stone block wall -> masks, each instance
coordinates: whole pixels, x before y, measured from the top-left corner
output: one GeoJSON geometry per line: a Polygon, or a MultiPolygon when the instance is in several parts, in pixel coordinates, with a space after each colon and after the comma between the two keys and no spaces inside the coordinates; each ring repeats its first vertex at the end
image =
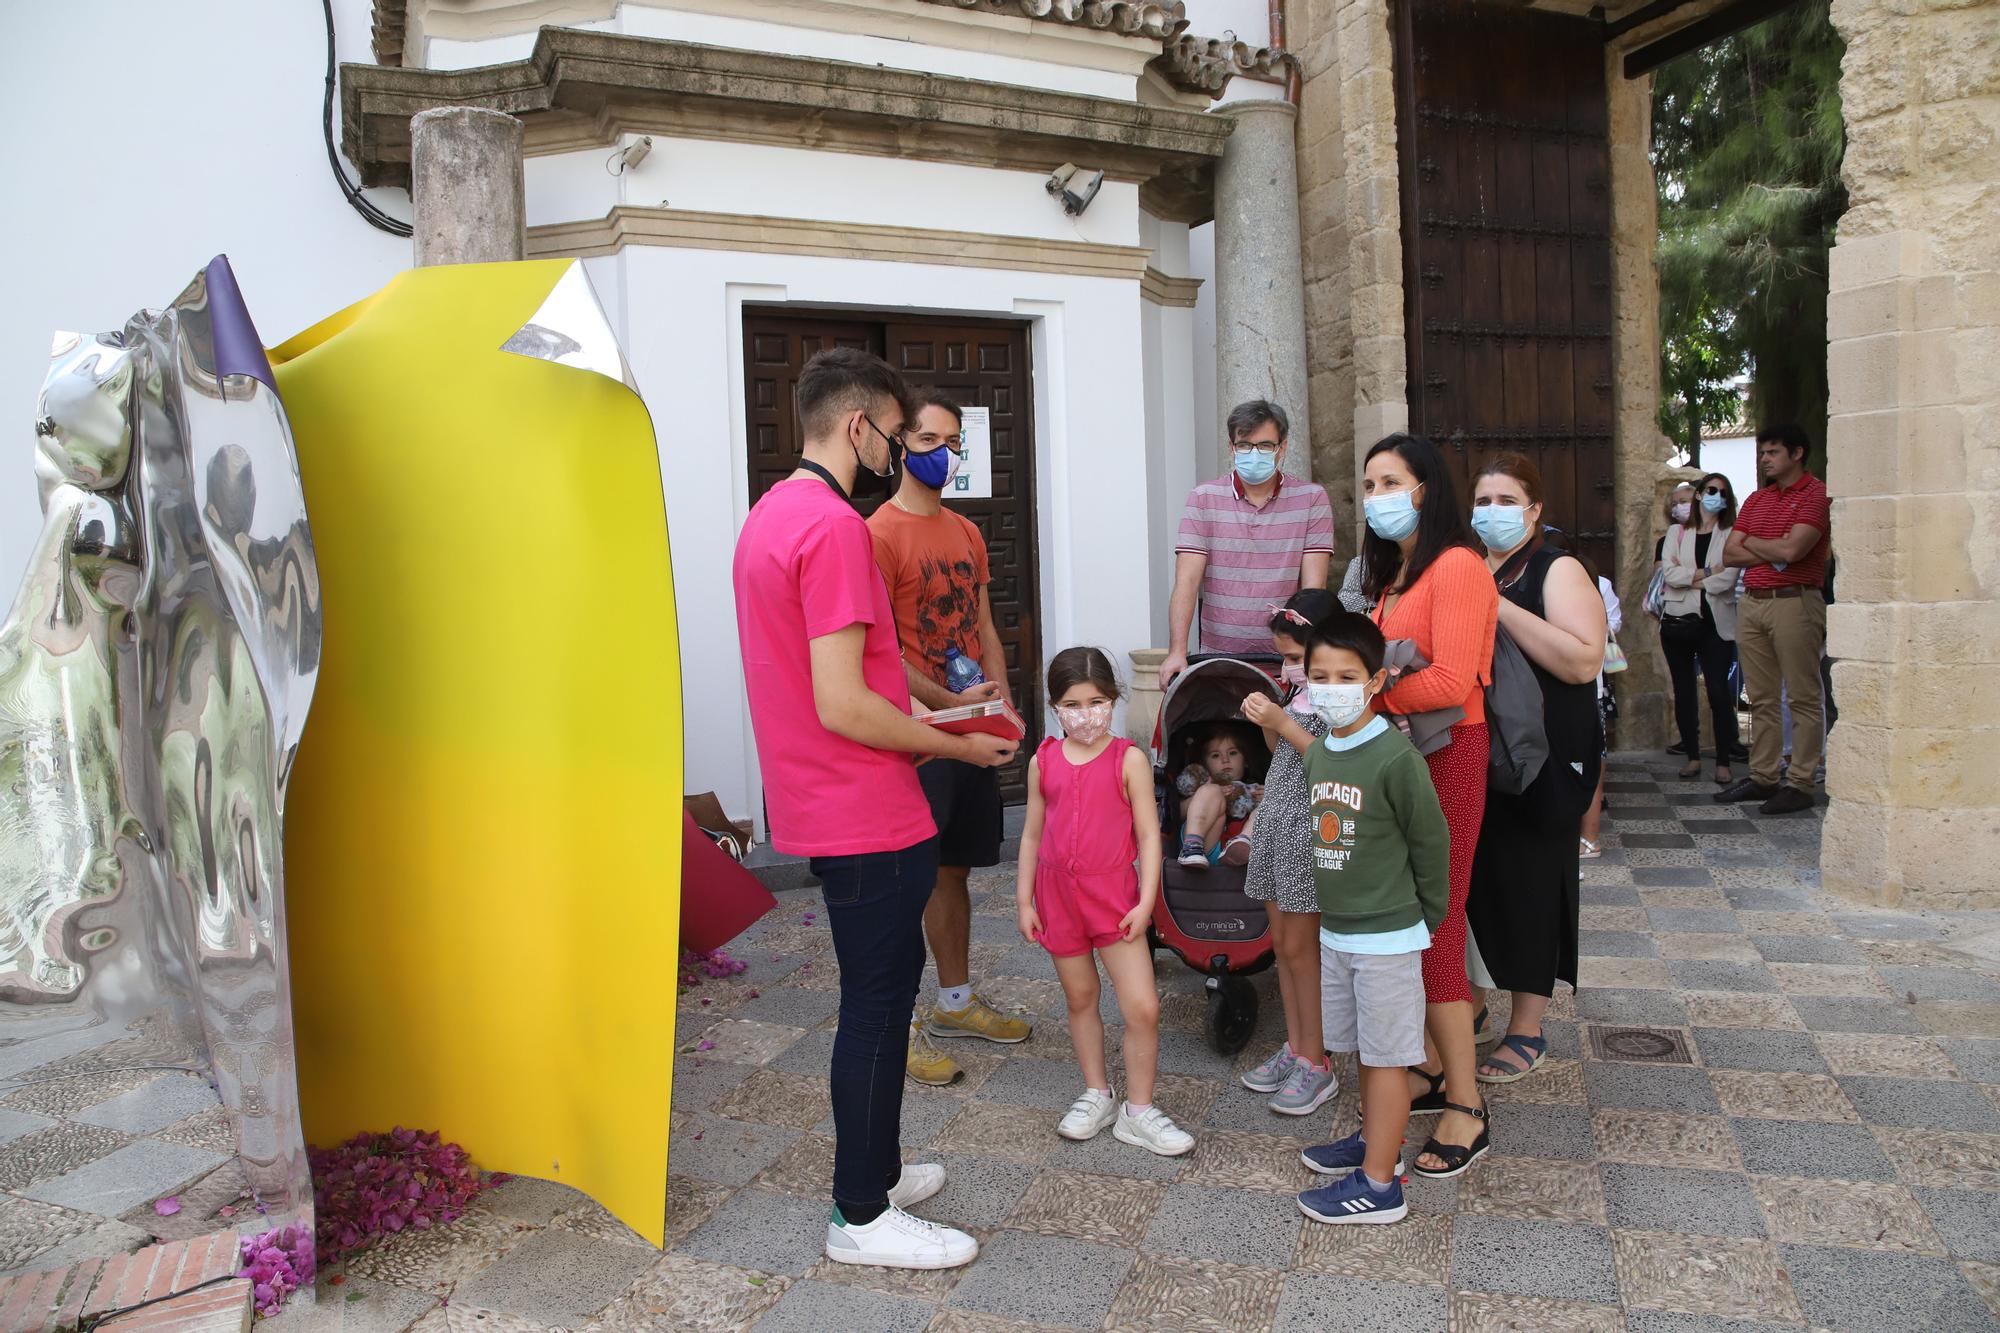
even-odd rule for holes
{"type": "Polygon", "coordinates": [[[1335,506],[1340,565],[1358,549],[1360,456],[1381,436],[1407,428],[1406,369],[1391,17],[1386,0],[1296,0],[1289,19],[1303,66],[1298,142],[1314,478],[1326,486],[1335,506]]]}
{"type": "Polygon", "coordinates": [[[1852,198],[1831,257],[1827,336],[1831,398],[1827,465],[1841,601],[1829,611],[1829,648],[1841,718],[1830,739],[1823,871],[1827,889],[1863,901],[1946,907],[2000,907],[2000,539],[2000,0],[1835,0],[1832,17],[1847,43],[1841,85],[1848,138],[1843,173],[1852,198]]]}

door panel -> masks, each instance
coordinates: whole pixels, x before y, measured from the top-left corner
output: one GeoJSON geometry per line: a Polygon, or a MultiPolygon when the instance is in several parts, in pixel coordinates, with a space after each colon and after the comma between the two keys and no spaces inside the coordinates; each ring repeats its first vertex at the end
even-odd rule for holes
{"type": "Polygon", "coordinates": [[[1535,461],[1544,479],[1545,521],[1565,530],[1567,543],[1613,577],[1609,201],[1602,45],[1595,24],[1568,16],[1454,0],[1398,0],[1396,63],[1405,263],[1406,327],[1412,429],[1436,441],[1469,497],[1471,475],[1499,452],[1520,451],[1535,461]]]}
{"type": "Polygon", "coordinates": [[[1027,331],[1022,325],[909,321],[888,323],[883,331],[888,360],[916,386],[932,386],[966,406],[987,406],[991,415],[992,499],[947,499],[948,506],[977,525],[987,544],[990,571],[989,600],[1006,659],[1009,688],[1031,730],[1020,757],[1001,772],[1003,795],[1011,804],[1025,801],[1025,761],[1040,738],[1040,649],[1036,616],[1039,582],[1035,547],[1032,472],[1034,455],[1027,331]]]}
{"type": "MultiPolygon", "coordinates": [[[[1010,804],[1025,801],[1025,764],[1039,738],[1042,719],[1033,471],[1032,391],[1026,325],[1015,323],[893,317],[818,316],[759,309],[744,313],[751,502],[796,468],[802,444],[795,407],[795,381],[807,358],[825,347],[850,346],[882,355],[915,386],[932,386],[965,405],[990,408],[992,432],[993,499],[948,501],[949,506],[975,523],[987,543],[990,570],[989,599],[1006,658],[1009,686],[1031,730],[1020,757],[1001,772],[1003,796],[1010,804]]],[[[866,516],[887,499],[892,485],[863,472],[857,479],[855,505],[866,516]]]]}

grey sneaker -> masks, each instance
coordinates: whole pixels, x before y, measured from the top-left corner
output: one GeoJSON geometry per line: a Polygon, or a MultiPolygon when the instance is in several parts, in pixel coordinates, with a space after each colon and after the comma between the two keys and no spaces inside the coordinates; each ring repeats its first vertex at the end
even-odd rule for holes
{"type": "Polygon", "coordinates": [[[1294,1065],[1284,1084],[1269,1101],[1268,1106],[1273,1112],[1295,1116],[1303,1116],[1311,1114],[1337,1095],[1339,1088],[1338,1081],[1330,1066],[1324,1070],[1317,1069],[1302,1059],[1294,1065]]]}
{"type": "Polygon", "coordinates": [[[1301,1063],[1292,1052],[1288,1041],[1266,1061],[1243,1074],[1240,1078],[1242,1085],[1255,1092],[1268,1094],[1276,1092],[1283,1087],[1295,1064],[1301,1063]]]}

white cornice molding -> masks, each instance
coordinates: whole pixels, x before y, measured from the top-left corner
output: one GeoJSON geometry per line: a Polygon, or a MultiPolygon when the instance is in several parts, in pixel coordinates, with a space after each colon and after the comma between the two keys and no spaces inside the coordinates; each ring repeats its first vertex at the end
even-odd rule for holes
{"type": "Polygon", "coordinates": [[[1149,268],[1150,252],[1140,247],[959,231],[691,211],[622,205],[597,218],[528,228],[527,258],[584,257],[612,254],[633,245],[882,261],[1055,273],[1138,282],[1144,295],[1165,305],[1193,304],[1192,290],[1199,280],[1170,278],[1149,268]]]}

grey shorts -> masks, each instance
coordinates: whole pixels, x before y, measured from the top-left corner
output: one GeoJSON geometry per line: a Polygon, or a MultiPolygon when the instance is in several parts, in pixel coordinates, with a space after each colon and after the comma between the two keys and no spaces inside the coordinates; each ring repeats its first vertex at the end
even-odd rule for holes
{"type": "Polygon", "coordinates": [[[1362,1064],[1383,1069],[1423,1064],[1426,1003],[1420,952],[1379,955],[1347,953],[1322,946],[1320,950],[1322,1016],[1326,1049],[1336,1052],[1358,1052],[1362,1064]]]}

